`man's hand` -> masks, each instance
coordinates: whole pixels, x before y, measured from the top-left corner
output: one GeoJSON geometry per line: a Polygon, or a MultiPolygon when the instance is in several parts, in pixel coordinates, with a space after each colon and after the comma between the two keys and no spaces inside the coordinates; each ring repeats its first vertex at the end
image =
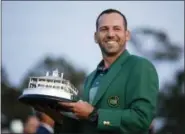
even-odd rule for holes
{"type": "Polygon", "coordinates": [[[36,111],[42,112],[47,114],[48,115],[54,120],[59,123],[63,123],[62,122],[63,115],[59,112],[61,111],[58,111],[54,109],[53,109],[49,106],[46,104],[44,106],[44,103],[41,107],[41,105],[35,105],[34,108],[36,111]]]}
{"type": "Polygon", "coordinates": [[[89,115],[94,109],[94,107],[88,103],[80,100],[80,101],[72,103],[66,102],[59,102],[59,104],[65,107],[70,109],[78,118],[83,119],[87,119],[89,115]]]}

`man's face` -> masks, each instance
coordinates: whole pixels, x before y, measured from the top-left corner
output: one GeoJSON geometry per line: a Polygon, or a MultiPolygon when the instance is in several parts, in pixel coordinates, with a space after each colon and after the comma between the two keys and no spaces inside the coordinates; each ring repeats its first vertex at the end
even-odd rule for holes
{"type": "Polygon", "coordinates": [[[129,33],[124,26],[124,21],[121,15],[117,13],[113,13],[109,14],[103,14],[99,19],[98,27],[96,32],[95,33],[95,40],[99,45],[103,54],[104,55],[108,56],[112,56],[116,55],[124,50],[126,42],[127,41],[129,40],[129,33]]]}
{"type": "Polygon", "coordinates": [[[37,117],[33,116],[30,116],[25,124],[24,128],[24,132],[27,134],[28,132],[28,134],[32,134],[36,133],[36,131],[39,125],[39,119],[38,121],[37,117]]]}

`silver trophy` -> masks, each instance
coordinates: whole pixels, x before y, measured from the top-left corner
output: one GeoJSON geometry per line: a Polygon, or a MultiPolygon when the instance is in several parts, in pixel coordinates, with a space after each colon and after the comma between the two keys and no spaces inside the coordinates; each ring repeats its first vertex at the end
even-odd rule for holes
{"type": "Polygon", "coordinates": [[[70,83],[70,81],[63,78],[64,73],[59,73],[57,69],[53,71],[51,75],[50,76],[50,72],[46,72],[46,76],[34,77],[30,77],[28,88],[24,89],[23,94],[19,97],[19,101],[28,105],[32,106],[35,110],[39,111],[44,112],[49,115],[54,119],[57,121],[59,121],[61,114],[69,117],[77,119],[77,118],[72,112],[58,104],[58,102],[75,102],[79,100],[78,94],[78,90],[70,83]]]}

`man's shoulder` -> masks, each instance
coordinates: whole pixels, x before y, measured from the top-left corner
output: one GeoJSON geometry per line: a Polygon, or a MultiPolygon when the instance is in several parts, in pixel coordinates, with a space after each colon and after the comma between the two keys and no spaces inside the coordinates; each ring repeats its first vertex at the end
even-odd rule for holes
{"type": "Polygon", "coordinates": [[[88,78],[94,75],[95,72],[96,74],[96,69],[94,70],[87,75],[87,79],[88,78]]]}
{"type": "Polygon", "coordinates": [[[93,74],[97,71],[95,70],[93,71],[87,75],[84,81],[84,87],[88,82],[89,78],[93,76],[93,74]]]}
{"type": "Polygon", "coordinates": [[[151,66],[155,68],[153,63],[148,59],[144,57],[136,55],[131,55],[130,58],[130,62],[134,62],[134,63],[137,67],[140,66],[151,66]]]}
{"type": "Polygon", "coordinates": [[[139,73],[143,71],[143,73],[147,72],[153,74],[158,77],[157,69],[156,68],[154,64],[148,59],[147,58],[135,55],[131,55],[130,61],[133,61],[131,62],[132,64],[132,73],[139,73]]]}

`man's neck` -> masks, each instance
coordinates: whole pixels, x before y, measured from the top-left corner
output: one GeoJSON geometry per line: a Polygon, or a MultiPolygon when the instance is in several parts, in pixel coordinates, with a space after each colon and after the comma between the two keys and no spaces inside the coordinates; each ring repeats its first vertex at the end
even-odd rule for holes
{"type": "Polygon", "coordinates": [[[116,60],[125,50],[125,49],[121,51],[116,55],[112,56],[103,56],[103,57],[105,68],[109,68],[110,67],[113,62],[114,64],[114,60],[115,62],[116,60]]]}

